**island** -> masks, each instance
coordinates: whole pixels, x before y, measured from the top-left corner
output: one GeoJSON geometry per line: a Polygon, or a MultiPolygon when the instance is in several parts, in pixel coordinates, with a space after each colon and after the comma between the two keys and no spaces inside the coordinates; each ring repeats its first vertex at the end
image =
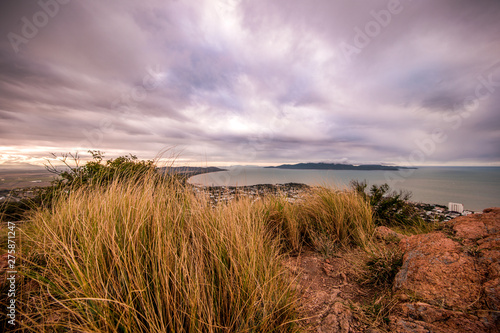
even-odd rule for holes
{"type": "Polygon", "coordinates": [[[338,163],[300,163],[296,164],[284,164],[277,166],[269,166],[264,168],[292,169],[313,170],[361,170],[365,171],[378,170],[383,170],[396,171],[402,169],[416,169],[416,167],[387,166],[386,165],[370,164],[361,165],[357,165],[338,163]]]}

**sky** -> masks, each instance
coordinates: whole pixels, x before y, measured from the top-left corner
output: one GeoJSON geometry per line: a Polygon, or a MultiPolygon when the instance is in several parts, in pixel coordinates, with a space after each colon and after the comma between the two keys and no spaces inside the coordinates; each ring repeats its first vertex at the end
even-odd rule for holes
{"type": "Polygon", "coordinates": [[[333,0],[148,0],[139,1],[5,0],[0,3],[0,163],[42,163],[52,154],[101,150],[109,158],[131,153],[143,159],[176,156],[177,163],[189,165],[270,165],[305,162],[379,163],[401,165],[500,165],[500,0],[426,0],[339,1],[333,0]]]}

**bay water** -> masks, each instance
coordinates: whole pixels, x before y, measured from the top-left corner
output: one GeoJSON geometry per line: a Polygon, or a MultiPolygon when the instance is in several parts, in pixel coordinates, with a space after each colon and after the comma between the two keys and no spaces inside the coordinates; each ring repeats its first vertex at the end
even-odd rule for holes
{"type": "Polygon", "coordinates": [[[500,207],[500,167],[420,167],[416,169],[402,169],[395,171],[374,170],[370,171],[348,170],[294,170],[258,167],[235,166],[223,171],[192,176],[189,180],[190,184],[206,186],[247,186],[259,184],[281,184],[293,182],[302,183],[313,186],[325,186],[343,189],[348,188],[351,180],[367,181],[369,186],[375,184],[380,185],[386,183],[390,185],[393,190],[404,190],[412,192],[412,201],[425,203],[446,205],[450,202],[462,203],[465,209],[479,212],[488,207],[500,207]]]}

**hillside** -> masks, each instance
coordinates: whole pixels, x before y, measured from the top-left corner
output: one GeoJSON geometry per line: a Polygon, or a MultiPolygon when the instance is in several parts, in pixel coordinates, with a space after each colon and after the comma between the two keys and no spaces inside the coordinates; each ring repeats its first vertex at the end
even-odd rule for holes
{"type": "MultiPolygon", "coordinates": [[[[16,287],[14,314],[21,332],[51,331],[56,329],[99,332],[242,332],[498,332],[500,304],[500,208],[434,225],[422,221],[410,206],[389,205],[382,216],[373,206],[389,203],[385,200],[370,204],[366,193],[287,184],[273,187],[263,185],[243,191],[232,189],[204,190],[187,186],[176,177],[161,177],[149,172],[142,174],[124,174],[106,182],[77,185],[56,195],[50,207],[33,210],[21,221],[1,225],[3,253],[0,257],[1,305],[5,309],[13,299],[7,291],[16,287]],[[22,272],[13,278],[8,272],[14,269],[22,272]]],[[[9,317],[3,317],[0,328],[10,328],[9,317]]],[[[143,167],[142,163],[126,160],[122,165],[143,167]]]]}
{"type": "Polygon", "coordinates": [[[482,213],[457,218],[442,225],[433,232],[407,236],[385,227],[378,227],[374,232],[380,242],[377,249],[371,254],[362,251],[352,250],[324,255],[309,251],[286,260],[285,264],[294,277],[302,302],[301,317],[307,318],[303,326],[306,332],[350,332],[354,333],[369,332],[373,333],[390,332],[406,333],[423,332],[457,333],[474,332],[500,332],[500,208],[488,208],[482,213]]]}

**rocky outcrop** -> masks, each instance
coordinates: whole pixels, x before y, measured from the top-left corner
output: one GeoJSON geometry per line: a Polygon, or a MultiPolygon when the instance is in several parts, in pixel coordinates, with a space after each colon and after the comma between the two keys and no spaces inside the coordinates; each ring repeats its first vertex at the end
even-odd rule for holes
{"type": "Polygon", "coordinates": [[[392,293],[384,287],[365,283],[364,275],[360,276],[359,271],[372,257],[360,249],[327,258],[312,251],[288,258],[285,262],[302,299],[300,314],[303,319],[300,323],[305,332],[336,332],[355,333],[366,332],[373,333],[392,332],[403,333],[500,332],[500,208],[486,209],[480,214],[457,218],[444,224],[440,230],[431,233],[411,236],[405,236],[385,227],[377,227],[374,235],[379,241],[378,245],[392,253],[399,247],[403,253],[403,263],[394,280],[392,293]]]}
{"type": "Polygon", "coordinates": [[[413,297],[426,300],[432,304],[452,309],[467,309],[480,297],[482,275],[479,271],[475,262],[475,258],[463,252],[460,245],[441,232],[434,232],[429,234],[412,236],[400,243],[400,247],[404,250],[403,266],[396,276],[394,288],[407,292],[413,297]]]}
{"type": "Polygon", "coordinates": [[[494,327],[491,323],[483,322],[479,317],[459,311],[448,310],[422,302],[417,302],[413,303],[405,303],[400,305],[400,316],[390,316],[391,326],[391,332],[405,333],[406,332],[437,332],[441,333],[450,332],[495,332],[494,327]]]}
{"type": "Polygon", "coordinates": [[[398,314],[391,317],[391,330],[395,332],[500,332],[500,208],[491,208],[483,211],[483,213],[455,219],[447,223],[442,231],[408,237],[401,240],[400,247],[404,252],[403,264],[395,279],[394,290],[401,295],[401,299],[413,301],[400,304],[398,314]]]}
{"type": "Polygon", "coordinates": [[[396,241],[398,242],[408,237],[404,235],[396,232],[389,228],[385,226],[377,226],[375,230],[374,234],[376,238],[383,240],[386,242],[392,242],[396,241]]]}

